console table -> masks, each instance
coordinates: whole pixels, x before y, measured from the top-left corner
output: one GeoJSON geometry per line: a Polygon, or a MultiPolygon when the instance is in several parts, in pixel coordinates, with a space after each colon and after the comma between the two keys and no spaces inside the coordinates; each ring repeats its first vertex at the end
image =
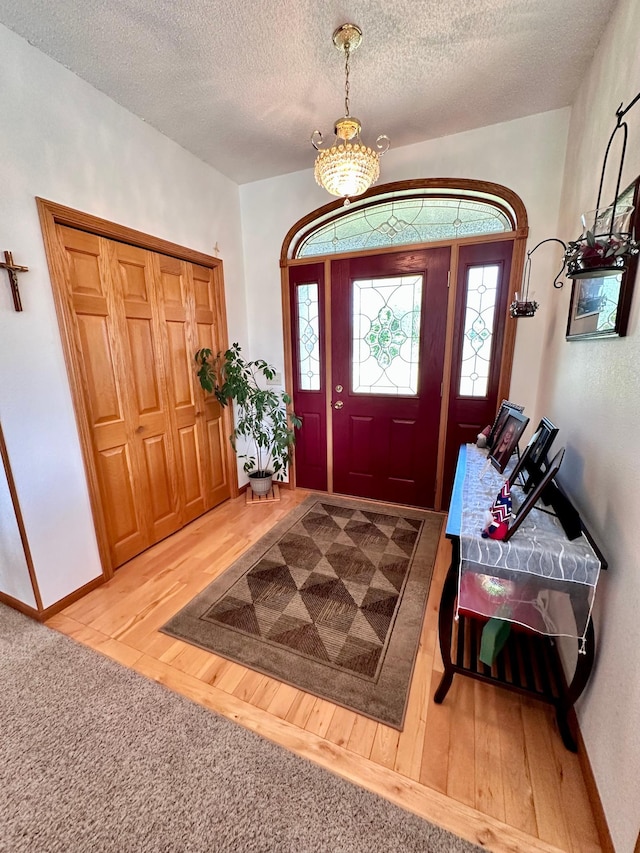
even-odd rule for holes
{"type": "MultiPolygon", "coordinates": [[[[444,584],[439,611],[439,640],[445,671],[433,699],[439,704],[444,700],[455,674],[475,678],[551,704],[555,709],[560,734],[567,749],[575,752],[577,748],[568,719],[569,712],[587,684],[594,662],[595,640],[591,612],[599,571],[607,565],[586,529],[578,539],[569,541],[557,519],[541,509],[533,509],[508,543],[482,538],[482,508],[489,509],[507,475],[499,475],[485,465],[486,453],[470,444],[460,449],[446,532],[452,543],[452,561],[444,584]],[[478,660],[482,632],[487,620],[493,617],[512,622],[512,628],[506,643],[490,667],[478,660]],[[576,636],[580,645],[576,667],[570,682],[566,681],[557,646],[557,636],[576,636]],[[569,631],[566,621],[555,623],[547,613],[546,604],[550,596],[563,603],[574,627],[569,631]]],[[[514,502],[519,498],[513,488],[514,502]]]]}

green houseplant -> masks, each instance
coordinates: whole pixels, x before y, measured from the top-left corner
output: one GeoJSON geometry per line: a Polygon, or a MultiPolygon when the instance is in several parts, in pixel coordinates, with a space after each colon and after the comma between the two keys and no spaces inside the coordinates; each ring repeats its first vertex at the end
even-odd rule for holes
{"type": "Polygon", "coordinates": [[[295,428],[301,427],[301,420],[287,408],[292,403],[290,395],[283,391],[277,392],[269,388],[262,388],[260,382],[272,381],[276,374],[275,369],[264,360],[247,361],[243,358],[239,344],[234,342],[230,349],[214,356],[210,349],[204,348],[196,351],[195,360],[199,368],[197,374],[202,388],[209,393],[213,393],[223,407],[232,401],[236,404],[235,427],[230,437],[232,445],[239,458],[244,460],[243,469],[249,476],[253,493],[265,494],[270,490],[273,477],[281,481],[286,474],[290,458],[291,449],[295,442],[295,428]],[[246,446],[245,452],[239,452],[238,439],[243,439],[246,446]]]}

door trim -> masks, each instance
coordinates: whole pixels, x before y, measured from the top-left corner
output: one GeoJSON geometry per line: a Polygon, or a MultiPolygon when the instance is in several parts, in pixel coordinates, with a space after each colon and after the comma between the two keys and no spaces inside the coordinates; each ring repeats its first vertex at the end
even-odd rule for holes
{"type": "MultiPolygon", "coordinates": [[[[370,189],[359,198],[373,200],[378,196],[410,189],[458,189],[463,196],[466,191],[484,193],[500,198],[510,206],[516,219],[514,231],[441,241],[379,248],[347,254],[336,254],[295,259],[288,257],[292,244],[303,228],[343,206],[341,199],[334,201],[312,211],[297,221],[288,231],[282,244],[280,258],[283,314],[284,365],[286,387],[293,388],[293,367],[290,311],[289,267],[325,261],[325,299],[330,301],[330,261],[341,259],[409,250],[426,249],[446,245],[451,247],[451,269],[443,377],[443,388],[438,450],[438,464],[436,484],[436,509],[442,509],[443,474],[449,402],[449,388],[452,368],[454,311],[457,288],[457,263],[459,246],[496,241],[513,240],[513,250],[507,300],[503,348],[498,389],[498,400],[508,398],[511,379],[517,324],[508,316],[508,307],[519,288],[523,273],[528,233],[528,219],[525,205],[516,193],[503,185],[471,179],[458,179],[428,178],[387,183],[370,189]]],[[[327,399],[328,492],[333,490],[332,452],[332,437],[330,429],[330,394],[327,399]]],[[[326,319],[325,341],[326,351],[330,354],[331,336],[330,321],[326,319]]],[[[290,485],[296,487],[295,448],[289,474],[290,485]]],[[[327,363],[327,381],[332,389],[331,364],[327,363]]]]}
{"type": "MultiPolygon", "coordinates": [[[[88,413],[83,392],[79,356],[74,343],[75,339],[71,323],[71,311],[68,302],[65,273],[65,260],[60,250],[56,229],[60,225],[88,232],[94,235],[173,257],[212,269],[215,297],[215,320],[225,347],[228,341],[222,260],[199,252],[59,204],[36,197],[64,356],[87,480],[90,502],[104,580],[113,577],[114,569],[111,557],[97,472],[94,459],[88,413]]],[[[230,444],[226,442],[224,462],[232,497],[238,496],[237,468],[230,444]]],[[[224,408],[222,415],[225,431],[229,435],[233,428],[229,408],[224,408]]]]}

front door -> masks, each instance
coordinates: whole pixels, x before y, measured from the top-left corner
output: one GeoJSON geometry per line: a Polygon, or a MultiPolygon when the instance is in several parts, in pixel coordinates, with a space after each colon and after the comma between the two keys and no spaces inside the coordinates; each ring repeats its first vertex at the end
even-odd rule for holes
{"type": "Polygon", "coordinates": [[[450,248],[442,247],[336,261],[331,263],[331,385],[328,390],[331,402],[333,445],[333,484],[334,492],[431,508],[435,503],[438,442],[446,332],[450,248]]]}

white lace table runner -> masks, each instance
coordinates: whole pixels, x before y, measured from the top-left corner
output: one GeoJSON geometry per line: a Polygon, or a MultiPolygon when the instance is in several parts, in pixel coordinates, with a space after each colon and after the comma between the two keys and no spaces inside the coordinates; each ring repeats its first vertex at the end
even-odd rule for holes
{"type": "MultiPolygon", "coordinates": [[[[482,538],[481,532],[486,522],[485,517],[507,476],[486,465],[486,452],[473,445],[467,445],[460,534],[461,559],[458,603],[459,609],[516,622],[535,631],[551,635],[564,635],[584,638],[601,566],[599,559],[584,535],[572,541],[568,540],[557,518],[534,507],[508,542],[482,538]]],[[[523,488],[514,485],[512,498],[516,507],[524,499],[523,488]]]]}

